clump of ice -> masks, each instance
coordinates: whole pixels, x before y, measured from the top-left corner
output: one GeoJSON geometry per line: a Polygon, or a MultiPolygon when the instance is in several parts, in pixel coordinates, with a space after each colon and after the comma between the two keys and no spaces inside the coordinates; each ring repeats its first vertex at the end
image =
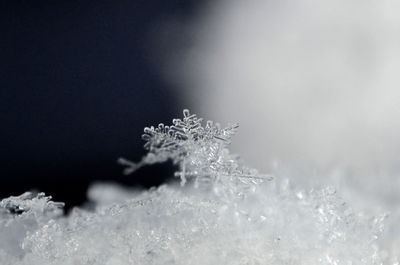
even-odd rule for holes
{"type": "MultiPolygon", "coordinates": [[[[201,133],[186,138],[170,132],[171,142],[175,147],[170,151],[161,147],[167,142],[155,140],[165,136],[165,130],[157,131],[151,127],[144,132],[150,137],[145,137],[150,146],[149,155],[143,159],[140,165],[161,162],[161,158],[174,159],[180,168],[178,176],[184,179],[186,172],[191,172],[184,186],[171,184],[141,192],[129,193],[115,186],[96,185],[88,192],[95,205],[94,210],[74,209],[67,217],[59,214],[60,204],[52,202],[42,194],[35,196],[25,194],[21,196],[8,198],[0,202],[0,265],[50,264],[99,264],[110,265],[145,264],[308,264],[396,264],[395,257],[388,250],[381,247],[384,216],[372,217],[354,210],[339,197],[334,188],[328,188],[303,191],[291,186],[288,180],[263,176],[243,165],[239,158],[229,155],[226,141],[217,137],[222,130],[211,133],[208,139],[201,133]],[[218,146],[215,153],[205,156],[212,146],[218,146]],[[149,156],[155,159],[146,163],[149,156]],[[203,160],[214,156],[215,160],[203,160]]],[[[185,118],[192,119],[196,118],[185,111],[185,118]]],[[[182,126],[184,135],[193,133],[182,126]]],[[[204,129],[200,121],[199,132],[204,129]]],[[[128,163],[132,168],[138,164],[128,163]]]]}
{"type": "Polygon", "coordinates": [[[22,244],[29,232],[37,230],[42,228],[44,224],[56,218],[61,218],[63,203],[52,202],[50,196],[46,197],[44,193],[35,194],[31,192],[27,192],[19,196],[6,198],[0,201],[0,264],[17,264],[15,259],[23,257],[25,253],[22,244]]]}

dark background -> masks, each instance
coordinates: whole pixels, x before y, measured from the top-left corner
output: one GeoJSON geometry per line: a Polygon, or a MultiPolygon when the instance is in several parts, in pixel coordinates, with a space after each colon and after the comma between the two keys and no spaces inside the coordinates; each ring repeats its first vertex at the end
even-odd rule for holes
{"type": "Polygon", "coordinates": [[[185,104],[165,82],[152,64],[157,60],[153,54],[163,57],[159,50],[154,53],[153,34],[169,35],[162,26],[162,21],[174,18],[184,19],[191,16],[195,9],[194,1],[183,0],[155,1],[144,0],[52,1],[1,1],[0,8],[0,173],[0,198],[19,194],[32,189],[39,190],[53,196],[54,200],[67,202],[67,207],[84,203],[88,184],[97,180],[111,180],[133,186],[148,187],[161,184],[172,171],[170,164],[144,168],[130,176],[123,176],[121,166],[115,162],[121,156],[137,161],[144,153],[140,136],[144,126],[156,124],[160,122],[169,123],[173,117],[180,115],[185,104]]]}

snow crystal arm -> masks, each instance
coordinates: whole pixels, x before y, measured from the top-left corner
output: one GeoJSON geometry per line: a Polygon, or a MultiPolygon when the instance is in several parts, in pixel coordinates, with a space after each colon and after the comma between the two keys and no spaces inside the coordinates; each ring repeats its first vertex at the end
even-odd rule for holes
{"type": "Polygon", "coordinates": [[[237,157],[230,154],[228,149],[231,139],[237,130],[239,124],[233,124],[223,128],[217,123],[208,120],[205,126],[202,125],[203,118],[198,118],[196,114],[192,114],[186,108],[183,112],[183,119],[173,119],[171,126],[166,126],[162,123],[157,126],[146,127],[141,138],[145,141],[144,148],[149,152],[137,163],[132,162],[123,158],[119,158],[118,162],[126,167],[124,173],[129,174],[143,166],[170,160],[181,169],[174,175],[180,177],[182,185],[186,183],[187,178],[193,178],[197,181],[203,178],[206,179],[219,180],[224,176],[234,177],[245,182],[249,182],[242,179],[251,179],[254,181],[262,179],[271,179],[258,174],[255,170],[244,166],[237,157]]]}

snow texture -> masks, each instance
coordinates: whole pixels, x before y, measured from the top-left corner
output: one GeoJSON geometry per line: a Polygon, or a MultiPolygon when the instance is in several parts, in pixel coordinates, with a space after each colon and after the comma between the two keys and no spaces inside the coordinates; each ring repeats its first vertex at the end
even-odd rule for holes
{"type": "Polygon", "coordinates": [[[389,215],[383,214],[372,216],[352,209],[350,205],[342,200],[334,188],[302,190],[292,186],[289,180],[278,176],[271,178],[245,166],[239,158],[230,154],[227,148],[232,135],[236,132],[237,125],[229,126],[224,129],[210,121],[203,127],[201,120],[185,110],[183,120],[175,119],[174,125],[145,128],[145,146],[150,152],[137,164],[121,159],[122,163],[127,165],[127,174],[141,166],[171,160],[179,167],[178,175],[182,185],[170,184],[144,191],[129,192],[114,185],[96,184],[87,192],[95,204],[94,209],[75,208],[67,217],[61,214],[62,203],[55,203],[43,194],[26,193],[20,196],[7,198],[0,202],[0,265],[52,264],[62,265],[83,264],[117,265],[134,264],[252,264],[398,264],[400,244],[393,241],[386,241],[385,236],[392,236],[384,230],[384,222],[397,222],[389,215]]]}

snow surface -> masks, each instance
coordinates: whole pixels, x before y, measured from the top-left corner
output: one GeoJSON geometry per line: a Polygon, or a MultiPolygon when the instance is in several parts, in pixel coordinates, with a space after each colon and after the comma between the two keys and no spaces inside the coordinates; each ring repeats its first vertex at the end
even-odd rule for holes
{"type": "Polygon", "coordinates": [[[121,160],[129,169],[170,159],[179,166],[178,176],[183,180],[182,185],[171,184],[144,191],[129,191],[112,184],[96,184],[88,191],[89,197],[95,204],[94,209],[76,208],[67,216],[62,215],[62,203],[53,202],[42,193],[36,194],[28,193],[0,201],[0,265],[69,264],[123,265],[128,264],[316,264],[399,264],[400,246],[398,232],[399,214],[380,214],[373,216],[351,208],[351,202],[346,203],[333,187],[304,190],[292,186],[287,178],[277,175],[273,178],[260,174],[244,165],[237,156],[229,154],[227,139],[233,135],[227,131],[236,130],[235,125],[223,129],[213,123],[205,125],[192,123],[197,117],[185,110],[183,120],[174,120],[175,127],[171,126],[158,131],[153,127],[145,129],[147,148],[152,159],[148,160],[149,155],[137,164],[121,160]],[[209,156],[205,156],[205,151],[210,152],[209,156]]]}

